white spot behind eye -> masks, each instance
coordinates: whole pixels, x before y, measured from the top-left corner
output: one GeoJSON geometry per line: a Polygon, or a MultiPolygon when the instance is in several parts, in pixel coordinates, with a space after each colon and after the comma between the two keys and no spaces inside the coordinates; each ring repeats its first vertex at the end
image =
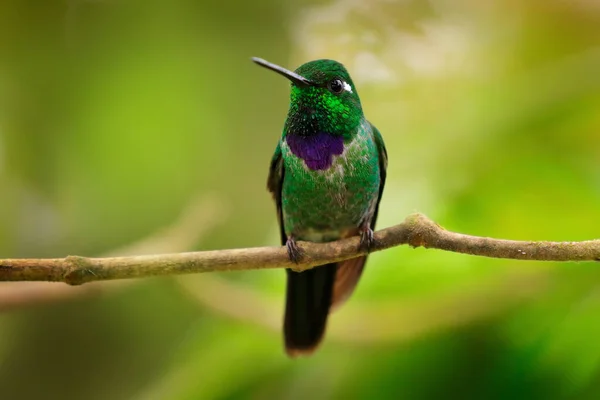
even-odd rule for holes
{"type": "Polygon", "coordinates": [[[352,90],[351,85],[344,81],[343,82],[343,86],[344,90],[350,93],[352,93],[352,90]]]}

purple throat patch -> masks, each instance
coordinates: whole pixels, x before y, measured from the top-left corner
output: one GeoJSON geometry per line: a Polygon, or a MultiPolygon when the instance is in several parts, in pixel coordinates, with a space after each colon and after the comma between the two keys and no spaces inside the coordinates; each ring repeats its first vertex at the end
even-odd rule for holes
{"type": "Polygon", "coordinates": [[[318,134],[307,136],[302,136],[290,134],[286,135],[286,141],[292,153],[298,157],[303,159],[306,165],[312,170],[324,170],[329,168],[332,164],[334,155],[341,155],[344,150],[343,136],[336,136],[323,132],[316,133],[318,134]]]}

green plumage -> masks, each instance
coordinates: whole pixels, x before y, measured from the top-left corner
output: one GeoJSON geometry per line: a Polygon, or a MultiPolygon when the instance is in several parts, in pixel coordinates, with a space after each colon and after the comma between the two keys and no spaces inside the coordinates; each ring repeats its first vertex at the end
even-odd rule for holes
{"type": "MultiPolygon", "coordinates": [[[[257,63],[286,77],[292,81],[290,106],[283,133],[271,162],[268,185],[276,203],[282,243],[286,245],[291,259],[296,261],[301,255],[295,240],[326,242],[357,235],[361,236],[361,246],[371,247],[373,240],[373,231],[386,178],[387,156],[383,140],[378,130],[364,118],[359,97],[348,73],[341,63],[331,60],[319,60],[306,63],[293,72],[260,59],[253,59],[257,63]]],[[[362,257],[318,267],[299,273],[287,269],[287,291],[284,330],[286,351],[291,356],[308,354],[316,349],[324,333],[330,309],[342,303],[353,291],[361,275],[367,256],[362,257]]]]}
{"type": "Polygon", "coordinates": [[[378,201],[380,184],[380,173],[378,149],[370,122],[363,120],[356,131],[344,144],[344,153],[335,158],[330,168],[316,171],[307,168],[303,160],[292,153],[284,140],[280,144],[284,167],[288,172],[283,183],[281,199],[283,215],[283,225],[287,236],[294,235],[296,239],[318,242],[325,242],[339,239],[344,232],[355,230],[369,213],[373,213],[378,201]]]}

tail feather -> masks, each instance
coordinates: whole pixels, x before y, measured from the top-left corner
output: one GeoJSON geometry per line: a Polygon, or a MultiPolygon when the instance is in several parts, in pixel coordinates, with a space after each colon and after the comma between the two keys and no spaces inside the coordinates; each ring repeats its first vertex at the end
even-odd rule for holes
{"type": "Polygon", "coordinates": [[[367,256],[362,256],[357,258],[351,259],[338,263],[335,280],[332,300],[331,311],[335,310],[347,300],[353,292],[362,274],[366,262],[367,256]]]}
{"type": "Polygon", "coordinates": [[[337,268],[337,264],[333,263],[313,268],[299,273],[287,269],[287,292],[284,325],[284,331],[286,352],[291,356],[305,355],[313,352],[319,344],[325,332],[327,320],[332,301],[337,268]]]}

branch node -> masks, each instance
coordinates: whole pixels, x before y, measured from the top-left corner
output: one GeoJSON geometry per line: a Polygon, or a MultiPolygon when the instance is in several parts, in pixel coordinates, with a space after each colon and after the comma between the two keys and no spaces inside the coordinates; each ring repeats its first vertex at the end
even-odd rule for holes
{"type": "Polygon", "coordinates": [[[67,284],[72,285],[80,285],[90,280],[89,275],[96,276],[93,270],[93,266],[89,259],[84,257],[78,256],[67,256],[64,260],[67,266],[67,270],[64,276],[64,280],[67,284]]]}
{"type": "Polygon", "coordinates": [[[418,213],[410,215],[406,220],[405,223],[407,223],[409,230],[407,237],[407,243],[413,248],[421,247],[428,248],[432,242],[432,238],[436,237],[438,232],[443,229],[442,227],[425,216],[425,215],[418,213]]]}

